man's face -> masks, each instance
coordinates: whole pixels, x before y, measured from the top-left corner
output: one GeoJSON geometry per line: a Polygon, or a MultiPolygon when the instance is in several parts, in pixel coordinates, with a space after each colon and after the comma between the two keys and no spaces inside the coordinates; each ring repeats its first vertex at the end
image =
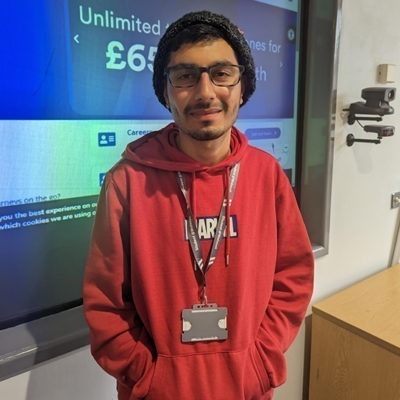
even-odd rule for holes
{"type": "MultiPolygon", "coordinates": [[[[230,133],[231,128],[237,118],[239,108],[243,101],[242,96],[244,88],[244,84],[241,80],[237,85],[230,87],[217,86],[212,83],[208,74],[203,72],[198,83],[189,88],[174,88],[168,80],[164,94],[166,102],[181,133],[187,135],[196,140],[213,140],[230,133]]],[[[182,64],[207,67],[221,63],[237,65],[238,61],[233,50],[225,40],[218,39],[211,42],[202,42],[194,44],[185,44],[175,52],[171,53],[168,68],[182,64]]]]}

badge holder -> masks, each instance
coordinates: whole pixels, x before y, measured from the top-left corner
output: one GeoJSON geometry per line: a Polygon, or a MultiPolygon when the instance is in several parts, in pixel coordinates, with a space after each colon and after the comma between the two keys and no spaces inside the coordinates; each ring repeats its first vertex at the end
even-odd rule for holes
{"type": "Polygon", "coordinates": [[[184,309],[182,312],[182,342],[192,342],[216,340],[225,340],[228,338],[227,323],[227,307],[217,307],[217,304],[213,303],[207,304],[195,304],[192,309],[184,309]]]}

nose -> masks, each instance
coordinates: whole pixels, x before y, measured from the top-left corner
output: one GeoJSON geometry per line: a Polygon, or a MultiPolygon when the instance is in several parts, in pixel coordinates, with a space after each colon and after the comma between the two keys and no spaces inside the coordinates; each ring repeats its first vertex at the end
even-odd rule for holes
{"type": "Polygon", "coordinates": [[[209,72],[203,71],[200,76],[199,82],[197,84],[197,89],[196,94],[198,99],[205,100],[215,98],[215,86],[212,82],[208,73],[209,72]]]}

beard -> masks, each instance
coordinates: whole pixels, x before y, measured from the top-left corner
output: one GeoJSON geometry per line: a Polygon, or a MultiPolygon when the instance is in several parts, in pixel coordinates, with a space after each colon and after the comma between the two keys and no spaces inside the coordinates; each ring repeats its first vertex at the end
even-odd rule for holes
{"type": "Polygon", "coordinates": [[[204,129],[194,130],[185,130],[184,133],[194,139],[198,141],[207,141],[216,140],[221,137],[226,133],[229,128],[225,129],[217,128],[207,127],[202,128],[204,129]]]}
{"type": "MultiPolygon", "coordinates": [[[[215,126],[214,121],[202,121],[201,126],[193,127],[193,128],[188,124],[184,124],[180,125],[180,129],[183,133],[187,135],[193,139],[199,141],[208,141],[217,140],[228,132],[232,126],[234,121],[227,120],[226,124],[215,126]]],[[[186,118],[189,119],[192,112],[201,111],[201,110],[211,108],[211,107],[220,109],[222,113],[226,113],[228,109],[228,105],[222,102],[216,106],[206,102],[202,102],[197,104],[193,106],[188,106],[184,109],[183,113],[186,118]]]]}

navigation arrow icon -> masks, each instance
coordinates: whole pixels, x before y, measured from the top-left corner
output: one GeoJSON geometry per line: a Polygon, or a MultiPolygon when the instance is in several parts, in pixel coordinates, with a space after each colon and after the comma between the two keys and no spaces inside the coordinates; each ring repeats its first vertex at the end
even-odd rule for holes
{"type": "Polygon", "coordinates": [[[76,43],[79,44],[79,34],[78,34],[73,37],[75,38],[73,38],[76,43]]]}

